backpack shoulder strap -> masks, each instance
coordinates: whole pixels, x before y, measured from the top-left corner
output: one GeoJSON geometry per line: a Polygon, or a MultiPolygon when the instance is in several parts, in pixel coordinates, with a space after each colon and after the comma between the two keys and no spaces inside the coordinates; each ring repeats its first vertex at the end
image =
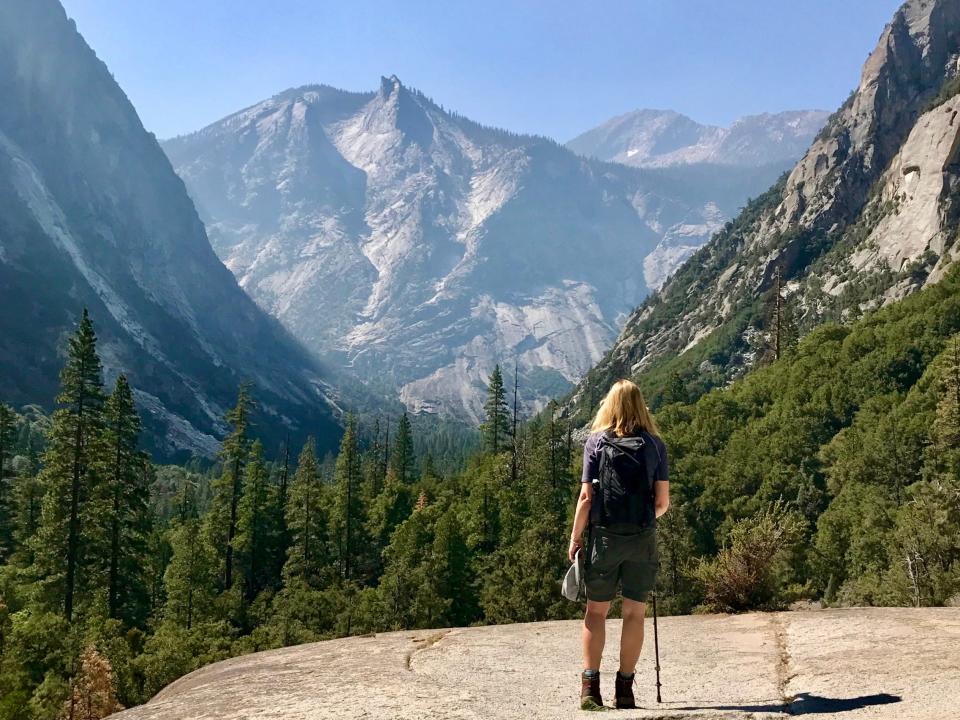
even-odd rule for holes
{"type": "MultiPolygon", "coordinates": [[[[601,438],[601,442],[614,449],[622,455],[628,458],[647,473],[647,469],[644,464],[635,456],[631,450],[624,448],[614,440],[609,439],[604,436],[601,438]]],[[[639,438],[641,442],[637,449],[641,449],[648,444],[646,439],[641,435],[631,439],[639,438]]]]}

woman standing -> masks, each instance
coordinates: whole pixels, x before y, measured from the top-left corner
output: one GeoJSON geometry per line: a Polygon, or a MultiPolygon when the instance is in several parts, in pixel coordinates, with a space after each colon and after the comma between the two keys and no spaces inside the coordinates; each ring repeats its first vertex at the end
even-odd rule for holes
{"type": "Polygon", "coordinates": [[[611,388],[601,403],[585,445],[581,488],[568,552],[571,562],[580,548],[583,532],[589,528],[585,575],[587,604],[582,633],[583,661],[581,709],[599,709],[602,705],[599,668],[605,641],[605,619],[619,584],[623,596],[620,664],[615,683],[615,707],[634,708],[633,677],[643,643],[645,606],[648,594],[655,586],[658,559],[655,522],[669,508],[669,492],[667,451],[638,386],[629,380],[619,380],[611,388]]]}

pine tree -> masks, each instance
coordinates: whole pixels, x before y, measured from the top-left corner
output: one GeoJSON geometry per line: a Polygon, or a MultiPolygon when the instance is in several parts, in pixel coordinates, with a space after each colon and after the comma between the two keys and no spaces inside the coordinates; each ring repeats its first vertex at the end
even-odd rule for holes
{"type": "Polygon", "coordinates": [[[13,453],[14,429],[15,415],[12,409],[0,401],[0,566],[8,561],[14,550],[14,534],[13,489],[11,480],[10,463],[13,453]]]}
{"type": "Polygon", "coordinates": [[[163,616],[165,622],[174,622],[189,631],[198,621],[206,619],[211,614],[214,603],[217,578],[217,558],[202,530],[200,519],[191,518],[173,528],[170,538],[172,556],[164,574],[164,586],[166,594],[163,616]]]}
{"type": "Polygon", "coordinates": [[[344,579],[351,579],[352,563],[357,552],[356,547],[362,541],[359,536],[363,526],[362,508],[359,490],[359,481],[360,467],[356,423],[352,416],[348,416],[335,467],[334,492],[334,504],[330,522],[330,530],[337,543],[340,573],[344,579]]]}
{"type": "Polygon", "coordinates": [[[275,499],[276,506],[274,510],[277,525],[275,542],[272,550],[274,573],[272,584],[277,590],[282,586],[283,570],[290,542],[286,516],[286,510],[289,491],[290,473],[290,440],[288,434],[284,442],[275,499]]]}
{"type": "Polygon", "coordinates": [[[20,567],[31,567],[34,562],[34,545],[32,540],[39,527],[43,495],[43,489],[38,476],[40,468],[40,460],[32,437],[28,434],[24,440],[26,447],[26,455],[13,480],[12,492],[13,528],[14,545],[17,553],[11,560],[20,567]]]}
{"type": "Polygon", "coordinates": [[[409,517],[413,509],[412,487],[398,479],[394,469],[389,469],[386,474],[382,490],[369,505],[367,524],[367,532],[372,541],[370,555],[378,571],[382,569],[383,552],[388,546],[394,530],[409,517]]]}
{"type": "Polygon", "coordinates": [[[518,475],[518,432],[517,428],[518,424],[518,362],[515,358],[513,397],[511,440],[511,482],[516,483],[518,475]]]}
{"type": "Polygon", "coordinates": [[[67,362],[60,375],[61,391],[57,398],[59,409],[54,413],[49,431],[41,478],[44,494],[40,524],[34,539],[35,573],[45,590],[49,601],[59,603],[68,622],[72,621],[78,590],[89,588],[95,580],[84,576],[88,563],[84,555],[85,539],[83,533],[98,514],[93,506],[101,480],[97,473],[103,458],[103,396],[100,361],[96,351],[96,336],[88,312],[84,310],[77,331],[69,340],[67,362]]]}
{"type": "Polygon", "coordinates": [[[500,452],[510,435],[510,427],[509,414],[501,370],[498,363],[489,379],[487,398],[484,406],[486,421],[481,425],[484,441],[484,449],[495,454],[500,452]]]}
{"type": "Polygon", "coordinates": [[[462,529],[453,510],[449,508],[437,521],[435,525],[432,558],[434,565],[432,570],[439,582],[438,589],[441,595],[450,601],[444,623],[453,626],[466,626],[480,619],[474,575],[471,564],[471,558],[462,529]]]}
{"type": "Polygon", "coordinates": [[[784,297],[784,289],[781,266],[776,266],[775,271],[774,285],[770,292],[767,311],[769,319],[770,334],[769,345],[762,359],[766,362],[770,362],[778,360],[786,353],[796,346],[798,338],[797,328],[792,305],[784,297]]]}
{"type": "Polygon", "coordinates": [[[571,610],[556,591],[567,567],[564,555],[564,535],[557,531],[559,518],[550,514],[532,515],[521,529],[516,542],[500,544],[491,558],[489,572],[485,574],[481,590],[481,601],[486,619],[496,622],[527,622],[562,617],[571,610]]]}
{"type": "Polygon", "coordinates": [[[403,484],[410,484],[415,480],[414,473],[416,462],[413,444],[412,427],[405,411],[398,422],[397,432],[390,458],[390,465],[399,481],[403,484]]]}
{"type": "Polygon", "coordinates": [[[103,533],[109,544],[105,549],[108,596],[108,609],[111,617],[122,619],[134,625],[145,620],[148,609],[148,594],[144,572],[148,540],[151,530],[152,518],[149,503],[150,488],[149,459],[137,448],[141,426],[130,387],[125,377],[120,375],[104,408],[104,444],[107,455],[103,475],[104,480],[102,488],[110,512],[102,519],[104,524],[103,533]]]}
{"type": "Polygon", "coordinates": [[[250,602],[267,586],[271,562],[272,546],[276,538],[279,522],[275,513],[277,507],[273,489],[269,482],[268,472],[264,462],[262,445],[258,439],[253,444],[244,475],[242,498],[240,502],[236,544],[239,563],[243,573],[243,585],[246,598],[250,602]]]}
{"type": "Polygon", "coordinates": [[[362,483],[361,492],[361,499],[364,507],[369,507],[383,489],[387,468],[387,454],[384,447],[384,441],[381,437],[380,423],[379,418],[375,421],[372,441],[362,453],[361,464],[362,483]]]}
{"type": "Polygon", "coordinates": [[[433,525],[436,508],[427,507],[414,512],[397,528],[385,553],[386,567],[378,589],[384,611],[382,621],[388,629],[435,627],[447,624],[444,619],[450,606],[450,601],[442,597],[440,587],[442,579],[432,561],[433,525]]]}
{"type": "Polygon", "coordinates": [[[387,465],[379,419],[374,424],[372,441],[360,452],[360,476],[359,499],[361,524],[353,525],[352,535],[363,536],[361,540],[352,542],[357,551],[354,556],[352,577],[362,584],[367,585],[375,583],[382,569],[382,549],[378,535],[374,530],[375,521],[372,516],[386,485],[387,465]]]}
{"type": "Polygon", "coordinates": [[[233,586],[235,558],[235,540],[244,468],[250,453],[249,418],[252,407],[249,382],[240,384],[236,406],[226,414],[225,420],[232,430],[223,442],[220,455],[223,465],[223,472],[214,484],[214,495],[211,509],[207,516],[210,541],[223,561],[222,590],[229,590],[233,586]]]}
{"type": "Polygon", "coordinates": [[[551,400],[546,411],[548,421],[545,427],[546,433],[543,439],[544,450],[542,460],[547,472],[550,488],[555,491],[562,487],[568,487],[570,481],[568,467],[570,463],[569,450],[566,440],[567,424],[557,419],[558,407],[556,400],[551,400]]]}
{"type": "Polygon", "coordinates": [[[199,492],[198,483],[194,474],[188,472],[184,474],[177,487],[173,502],[175,509],[174,520],[180,523],[184,523],[190,519],[197,519],[199,515],[199,492]]]}
{"type": "Polygon", "coordinates": [[[675,372],[671,376],[669,384],[664,393],[663,400],[663,404],[680,403],[687,403],[689,400],[689,395],[682,377],[679,373],[675,372]]]}
{"type": "Polygon", "coordinates": [[[300,454],[296,471],[291,482],[286,514],[287,525],[290,535],[290,545],[284,571],[285,581],[297,580],[316,587],[321,583],[328,558],[326,548],[327,534],[326,519],[323,512],[325,495],[315,452],[315,441],[311,436],[306,442],[300,454]]]}

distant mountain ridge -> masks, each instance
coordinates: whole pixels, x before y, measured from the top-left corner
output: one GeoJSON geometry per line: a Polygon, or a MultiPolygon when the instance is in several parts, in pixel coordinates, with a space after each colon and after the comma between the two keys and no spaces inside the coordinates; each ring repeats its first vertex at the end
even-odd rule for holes
{"type": "Polygon", "coordinates": [[[396,387],[409,410],[436,413],[474,423],[481,418],[484,384],[495,363],[519,366],[523,407],[533,410],[574,384],[612,342],[624,317],[750,197],[775,179],[789,163],[718,169],[707,166],[641,169],[584,159],[547,138],[526,136],[483,126],[445,110],[395,77],[383,78],[376,92],[348,92],[320,85],[290,89],[187,136],[162,144],[199,208],[217,253],[257,302],[321,357],[352,369],[385,391],[396,387]]]}
{"type": "Polygon", "coordinates": [[[726,127],[703,125],[676,111],[641,109],[615,117],[567,142],[566,147],[584,156],[640,167],[660,167],[701,163],[743,166],[760,166],[775,162],[792,161],[801,156],[829,116],[829,112],[818,110],[788,111],[745,116],[726,127]]]}
{"type": "Polygon", "coordinates": [[[658,396],[671,383],[696,394],[743,374],[757,362],[758,347],[772,327],[765,299],[771,295],[778,268],[784,280],[784,299],[803,330],[829,320],[846,320],[938,281],[957,258],[960,208],[960,0],[909,0],[897,11],[865,63],[857,89],[830,119],[790,174],[755,201],[701,249],[629,318],[617,342],[574,392],[566,410],[586,415],[611,379],[626,375],[638,377],[658,396]]]}
{"type": "Polygon", "coordinates": [[[340,436],[338,394],[328,382],[333,378],[278,325],[251,301],[213,253],[195,208],[154,137],[143,128],[135,110],[55,0],[5,0],[0,6],[0,170],[0,337],[0,400],[16,405],[54,401],[64,341],[85,305],[91,308],[108,383],[120,372],[127,373],[155,450],[162,457],[216,453],[225,410],[233,405],[239,382],[249,379],[256,384],[258,434],[276,447],[287,432],[295,439],[313,432],[323,447],[334,448],[340,436]]]}

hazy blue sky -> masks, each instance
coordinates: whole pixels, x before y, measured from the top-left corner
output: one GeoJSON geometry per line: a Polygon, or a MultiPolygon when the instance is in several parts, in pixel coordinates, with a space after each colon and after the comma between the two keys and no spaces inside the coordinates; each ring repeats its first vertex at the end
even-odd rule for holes
{"type": "Polygon", "coordinates": [[[440,103],[485,124],[548,135],[564,141],[614,115],[639,107],[677,109],[699,121],[723,124],[743,114],[801,108],[835,109],[858,83],[861,65],[900,2],[895,0],[520,0],[468,2],[260,0],[62,0],[68,13],[134,102],[147,128],[162,138],[196,129],[289,87],[318,82],[353,90],[375,90],[381,75],[397,74],[406,85],[418,88],[440,103]]]}

